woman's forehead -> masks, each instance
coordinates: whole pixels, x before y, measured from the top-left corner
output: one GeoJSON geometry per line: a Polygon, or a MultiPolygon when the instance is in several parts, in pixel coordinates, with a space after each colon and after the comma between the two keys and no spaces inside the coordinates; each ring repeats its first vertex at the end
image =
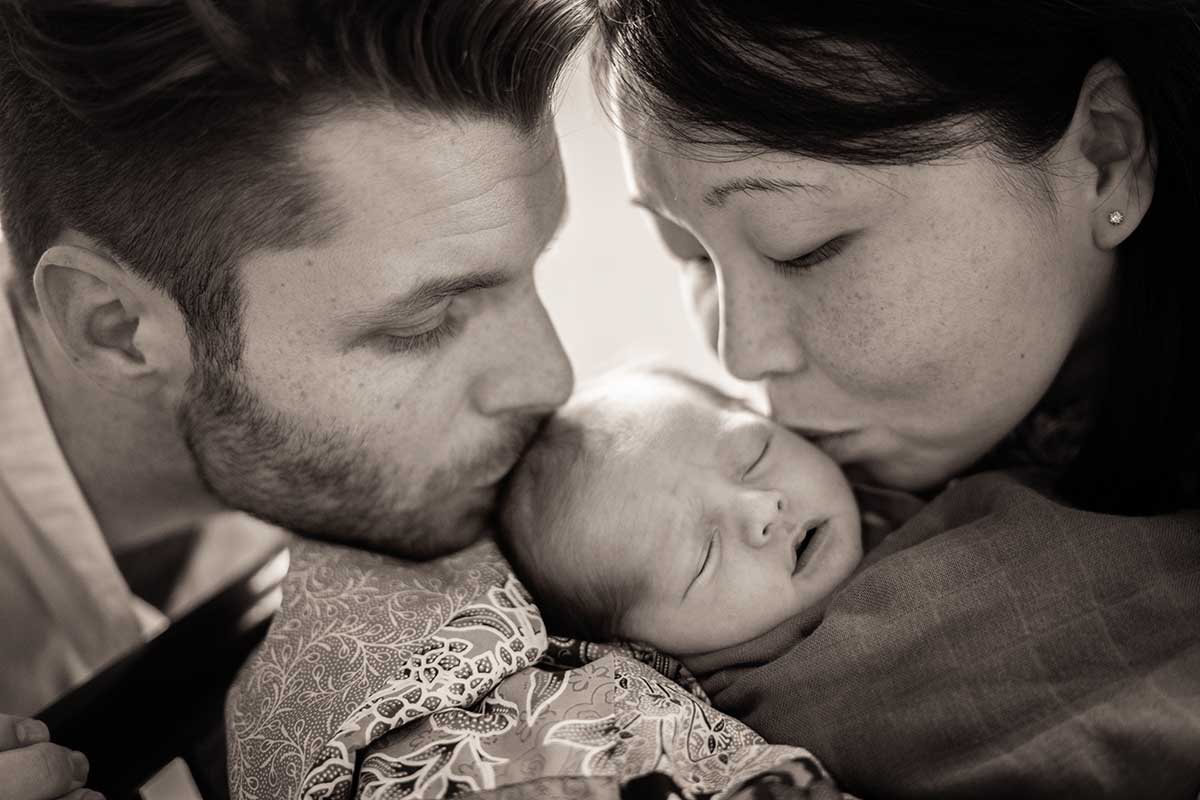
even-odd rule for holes
{"type": "Polygon", "coordinates": [[[649,143],[626,138],[623,144],[632,203],[668,220],[677,221],[681,216],[720,215],[736,210],[743,202],[787,200],[791,209],[803,206],[819,209],[851,201],[865,189],[876,195],[878,188],[896,183],[896,168],[843,165],[775,151],[723,158],[703,157],[673,148],[673,144],[656,141],[649,143]]]}

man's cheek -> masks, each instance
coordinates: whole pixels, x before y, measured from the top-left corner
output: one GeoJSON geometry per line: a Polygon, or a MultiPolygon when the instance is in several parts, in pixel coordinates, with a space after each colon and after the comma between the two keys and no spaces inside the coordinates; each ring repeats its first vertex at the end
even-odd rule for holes
{"type": "Polygon", "coordinates": [[[436,425],[436,418],[453,416],[458,410],[452,393],[443,379],[456,368],[435,358],[415,358],[368,348],[338,357],[336,361],[322,365],[321,373],[301,379],[313,387],[307,393],[313,405],[322,413],[336,419],[344,419],[361,424],[367,420],[401,420],[436,425]]]}

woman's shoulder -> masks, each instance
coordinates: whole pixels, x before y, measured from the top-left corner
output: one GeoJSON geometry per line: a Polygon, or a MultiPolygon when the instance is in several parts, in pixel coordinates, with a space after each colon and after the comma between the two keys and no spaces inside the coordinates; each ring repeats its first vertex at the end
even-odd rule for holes
{"type": "Polygon", "coordinates": [[[1056,503],[1053,492],[1054,473],[1038,467],[1020,467],[1004,470],[990,470],[952,479],[940,490],[924,497],[910,492],[859,484],[854,486],[862,520],[864,547],[868,554],[866,563],[1005,509],[1040,502],[1056,503]]]}
{"type": "Polygon", "coordinates": [[[890,535],[868,557],[873,561],[918,546],[925,552],[981,547],[993,551],[1015,547],[1034,552],[1065,547],[1080,549],[1101,548],[1097,552],[1110,550],[1112,543],[1135,535],[1161,541],[1181,536],[1194,542],[1200,554],[1200,508],[1155,515],[1135,516],[1102,513],[1076,507],[1056,490],[1056,473],[1036,466],[979,472],[950,482],[944,490],[890,535]]]}

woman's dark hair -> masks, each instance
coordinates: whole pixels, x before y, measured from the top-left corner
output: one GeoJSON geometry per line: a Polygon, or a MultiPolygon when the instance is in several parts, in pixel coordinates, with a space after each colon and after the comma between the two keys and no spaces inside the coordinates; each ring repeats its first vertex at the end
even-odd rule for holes
{"type": "Polygon", "coordinates": [[[617,93],[621,103],[654,120],[656,129],[681,145],[734,146],[748,151],[777,150],[828,161],[863,165],[916,164],[982,144],[1012,164],[1035,166],[1066,133],[1086,74],[1097,62],[1109,57],[1126,72],[1157,152],[1154,198],[1147,215],[1119,249],[1119,300],[1112,331],[1108,378],[1097,419],[1080,452],[1065,471],[1060,489],[1079,506],[1118,513],[1147,513],[1200,505],[1197,475],[1200,453],[1200,314],[1190,307],[1200,301],[1200,267],[1193,249],[1192,227],[1200,217],[1200,20],[1196,0],[979,0],[832,0],[828,2],[681,0],[594,0],[601,42],[594,55],[597,86],[617,93]]]}
{"type": "Polygon", "coordinates": [[[19,296],[31,300],[30,278],[43,251],[66,228],[92,237],[147,281],[167,292],[183,310],[196,360],[223,370],[235,366],[240,352],[237,263],[256,248],[293,248],[323,237],[338,220],[337,209],[325,209],[316,179],[298,154],[298,135],[320,122],[326,112],[347,107],[380,107],[448,117],[497,119],[530,134],[546,119],[552,92],[566,63],[589,29],[589,15],[575,0],[0,0],[0,186],[3,196],[3,228],[20,276],[19,296]]]}

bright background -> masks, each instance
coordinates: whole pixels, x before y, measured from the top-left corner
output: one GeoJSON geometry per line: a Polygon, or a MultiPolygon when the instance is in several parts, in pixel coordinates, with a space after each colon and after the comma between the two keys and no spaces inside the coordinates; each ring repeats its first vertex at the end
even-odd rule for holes
{"type": "Polygon", "coordinates": [[[624,361],[654,357],[713,381],[723,383],[721,366],[700,339],[683,305],[676,266],[656,238],[644,213],[631,204],[614,128],[593,94],[585,60],[576,64],[558,106],[557,125],[566,171],[570,216],[559,237],[538,267],[536,280],[580,382],[624,361]]]}

